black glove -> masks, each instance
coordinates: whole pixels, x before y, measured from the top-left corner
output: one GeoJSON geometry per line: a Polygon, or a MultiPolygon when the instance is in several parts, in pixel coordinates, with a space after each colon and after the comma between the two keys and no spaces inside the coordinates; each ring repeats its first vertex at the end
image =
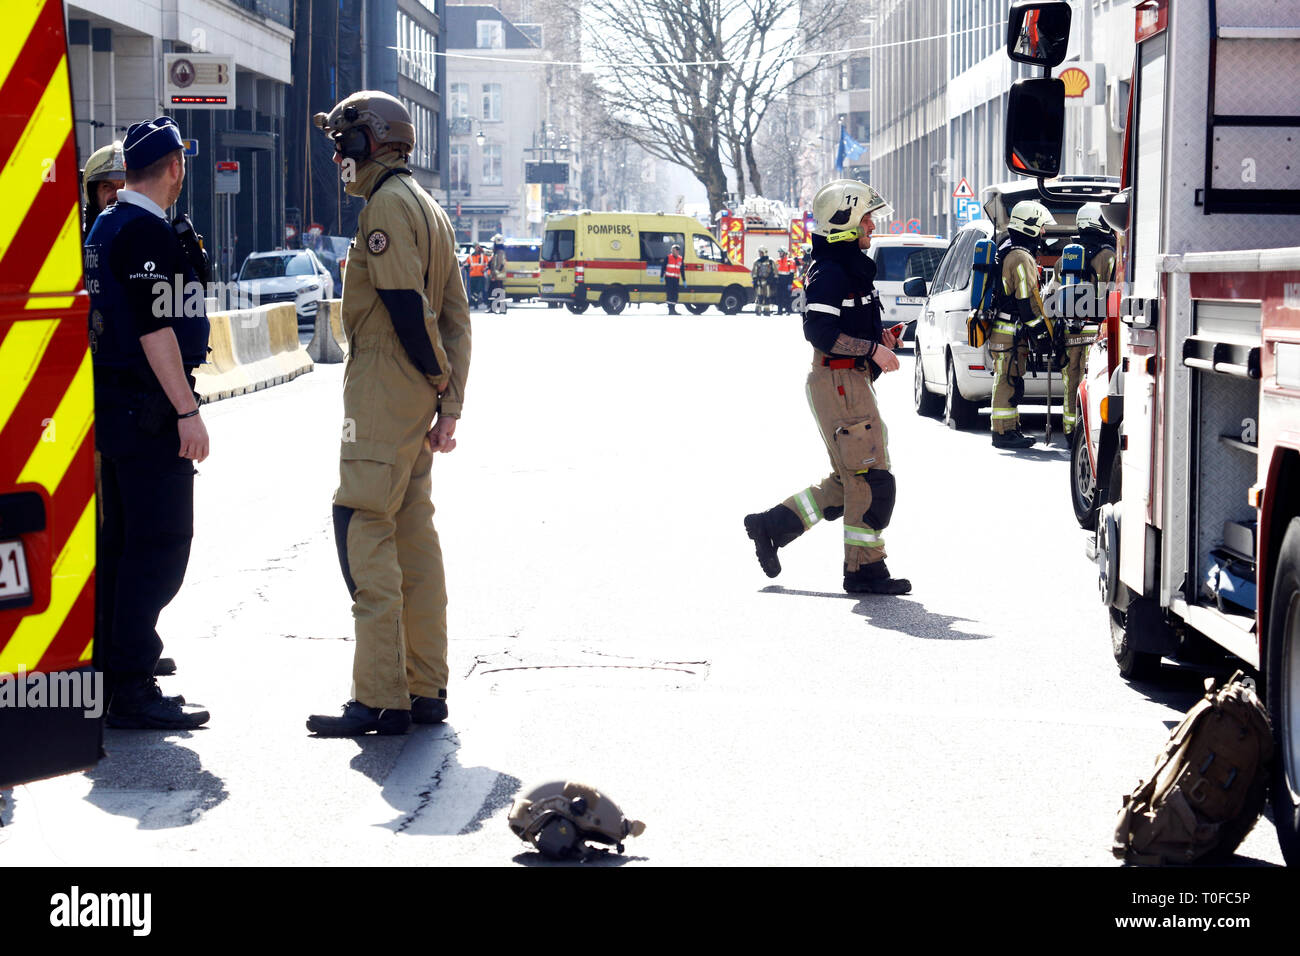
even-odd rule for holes
{"type": "Polygon", "coordinates": [[[202,237],[198,235],[188,215],[183,214],[173,219],[172,226],[180,241],[188,260],[195,271],[200,282],[206,287],[211,281],[211,273],[209,261],[206,253],[202,246],[202,237]]]}

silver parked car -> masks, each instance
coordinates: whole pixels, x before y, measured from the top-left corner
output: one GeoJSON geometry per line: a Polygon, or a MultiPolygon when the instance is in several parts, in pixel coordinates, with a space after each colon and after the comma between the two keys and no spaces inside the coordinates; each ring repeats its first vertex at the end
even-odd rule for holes
{"type": "Polygon", "coordinates": [[[241,296],[247,296],[255,306],[281,302],[294,302],[300,326],[313,324],[321,300],[334,297],[334,282],[329,270],[311,249],[251,253],[245,260],[240,270],[237,281],[241,296]]]}

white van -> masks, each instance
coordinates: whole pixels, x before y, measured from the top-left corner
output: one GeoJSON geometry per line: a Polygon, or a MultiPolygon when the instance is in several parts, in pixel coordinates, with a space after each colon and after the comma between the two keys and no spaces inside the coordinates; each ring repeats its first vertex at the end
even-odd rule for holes
{"type": "Polygon", "coordinates": [[[940,236],[912,234],[873,234],[866,254],[875,262],[877,269],[874,285],[880,296],[883,324],[886,328],[902,323],[906,324],[902,342],[907,345],[914,342],[917,322],[925,299],[906,295],[902,286],[907,279],[919,277],[929,285],[948,245],[948,241],[940,236]]]}

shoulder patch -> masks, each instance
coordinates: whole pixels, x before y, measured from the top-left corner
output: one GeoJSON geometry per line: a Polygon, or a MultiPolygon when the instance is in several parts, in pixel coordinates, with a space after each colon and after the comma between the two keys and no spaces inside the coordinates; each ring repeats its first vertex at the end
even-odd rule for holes
{"type": "Polygon", "coordinates": [[[369,252],[375,255],[380,255],[385,252],[388,247],[389,241],[388,235],[382,230],[376,229],[369,233],[366,241],[369,252]]]}

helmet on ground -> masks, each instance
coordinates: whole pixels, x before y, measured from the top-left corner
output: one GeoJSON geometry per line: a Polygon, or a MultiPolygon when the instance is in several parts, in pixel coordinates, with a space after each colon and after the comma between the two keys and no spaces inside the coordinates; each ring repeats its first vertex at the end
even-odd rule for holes
{"type": "Polygon", "coordinates": [[[1091,230],[1109,233],[1111,229],[1102,216],[1102,208],[1099,202],[1089,202],[1080,207],[1076,216],[1076,225],[1079,230],[1091,230]]]}
{"type": "Polygon", "coordinates": [[[525,795],[515,799],[508,817],[509,827],[520,839],[533,845],[546,857],[554,860],[581,859],[598,850],[586,845],[588,841],[614,846],[619,853],[623,852],[623,840],[628,836],[639,836],[645,829],[645,823],[627,819],[613,801],[592,787],[575,782],[553,781],[534,788],[525,795]]]}
{"type": "Polygon", "coordinates": [[[100,181],[125,181],[125,162],[122,142],[116,141],[95,151],[87,160],[83,173],[83,181],[88,202],[92,183],[100,181]]]}
{"type": "Polygon", "coordinates": [[[1048,209],[1041,203],[1035,200],[1022,200],[1013,207],[1008,224],[1008,229],[1030,238],[1041,238],[1047,225],[1055,224],[1055,221],[1048,209]]]}
{"type": "Polygon", "coordinates": [[[409,112],[404,104],[394,96],[380,91],[359,91],[339,102],[328,114],[318,112],[313,119],[314,124],[334,140],[336,147],[343,156],[360,160],[368,157],[368,149],[362,128],[369,129],[376,144],[393,144],[411,151],[415,145],[415,133],[409,112]]]}
{"type": "Polygon", "coordinates": [[[826,184],[815,195],[812,206],[815,221],[814,234],[822,236],[832,243],[859,239],[859,224],[864,214],[870,213],[876,224],[893,214],[893,208],[879,193],[870,186],[857,180],[839,179],[826,184]]]}

